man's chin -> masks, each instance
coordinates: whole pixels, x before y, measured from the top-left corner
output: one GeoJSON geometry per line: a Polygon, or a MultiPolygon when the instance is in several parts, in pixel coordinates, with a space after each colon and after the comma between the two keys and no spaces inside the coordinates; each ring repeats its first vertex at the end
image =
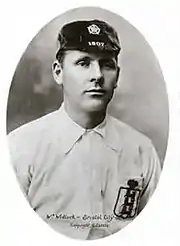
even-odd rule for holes
{"type": "Polygon", "coordinates": [[[106,110],[107,106],[107,102],[106,104],[103,100],[94,99],[90,101],[85,104],[83,108],[88,112],[100,112],[106,110]]]}

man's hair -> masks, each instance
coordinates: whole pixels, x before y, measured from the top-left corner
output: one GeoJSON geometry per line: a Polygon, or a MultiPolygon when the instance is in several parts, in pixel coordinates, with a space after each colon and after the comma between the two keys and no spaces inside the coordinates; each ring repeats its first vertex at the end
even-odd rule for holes
{"type": "Polygon", "coordinates": [[[60,63],[61,67],[63,67],[63,63],[65,55],[65,52],[67,51],[59,49],[56,54],[56,58],[59,63],[60,63]]]}

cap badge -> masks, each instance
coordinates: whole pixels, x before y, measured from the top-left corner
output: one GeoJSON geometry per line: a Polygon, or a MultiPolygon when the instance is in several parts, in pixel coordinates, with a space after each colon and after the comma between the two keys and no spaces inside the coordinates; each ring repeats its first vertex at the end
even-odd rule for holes
{"type": "Polygon", "coordinates": [[[88,27],[87,28],[90,34],[94,34],[99,35],[100,31],[100,29],[97,25],[93,24],[88,27]]]}

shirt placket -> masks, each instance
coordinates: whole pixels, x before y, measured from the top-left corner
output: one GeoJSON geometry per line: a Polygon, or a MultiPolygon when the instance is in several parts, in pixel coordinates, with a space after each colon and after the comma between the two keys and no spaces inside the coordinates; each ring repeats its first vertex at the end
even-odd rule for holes
{"type": "Polygon", "coordinates": [[[82,148],[84,149],[83,154],[83,168],[85,175],[86,180],[84,181],[87,183],[88,191],[87,189],[88,194],[90,207],[90,211],[93,212],[93,206],[92,202],[93,192],[93,183],[92,185],[93,180],[92,180],[93,178],[92,176],[93,174],[92,154],[92,150],[91,135],[92,132],[88,130],[87,129],[83,135],[82,148]]]}
{"type": "Polygon", "coordinates": [[[88,179],[89,185],[88,183],[89,200],[91,212],[90,217],[92,218],[90,222],[91,226],[91,230],[90,230],[88,238],[91,239],[104,235],[104,229],[99,229],[98,226],[104,222],[103,217],[103,213],[102,208],[103,204],[103,200],[101,196],[101,183],[102,183],[100,171],[102,172],[104,171],[100,169],[102,163],[100,163],[101,159],[101,157],[100,159],[101,153],[99,152],[100,148],[100,144],[98,136],[96,132],[87,130],[84,135],[84,148],[86,145],[86,149],[84,159],[86,167],[86,172],[88,172],[88,179]]]}

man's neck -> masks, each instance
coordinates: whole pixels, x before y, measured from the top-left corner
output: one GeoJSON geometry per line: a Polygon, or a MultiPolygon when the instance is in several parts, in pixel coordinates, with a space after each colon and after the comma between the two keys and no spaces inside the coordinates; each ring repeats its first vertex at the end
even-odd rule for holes
{"type": "Polygon", "coordinates": [[[92,129],[101,123],[102,123],[106,116],[106,110],[102,111],[98,111],[88,112],[78,111],[78,112],[74,109],[70,107],[65,103],[64,102],[64,107],[66,112],[71,119],[79,125],[85,129],[92,129]]]}

